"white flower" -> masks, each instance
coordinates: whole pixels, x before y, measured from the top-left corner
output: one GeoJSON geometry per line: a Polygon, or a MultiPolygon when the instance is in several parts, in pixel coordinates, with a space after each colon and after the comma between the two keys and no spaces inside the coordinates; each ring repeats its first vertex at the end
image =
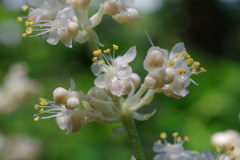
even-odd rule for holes
{"type": "Polygon", "coordinates": [[[210,160],[203,154],[201,154],[195,151],[185,151],[183,145],[184,141],[188,141],[188,139],[186,136],[182,141],[182,138],[178,136],[178,134],[176,131],[174,134],[173,132],[174,144],[167,142],[166,137],[167,139],[167,135],[166,133],[162,133],[161,132],[160,137],[162,140],[158,140],[158,141],[154,143],[153,150],[158,153],[154,158],[154,160],[210,160]]]}
{"type": "Polygon", "coordinates": [[[186,96],[188,92],[187,88],[191,81],[197,84],[190,78],[192,74],[196,74],[207,71],[203,68],[200,68],[200,72],[196,70],[201,66],[199,62],[193,60],[187,52],[182,42],[176,44],[173,48],[169,54],[168,54],[167,50],[162,49],[158,47],[151,47],[148,52],[144,62],[144,67],[149,73],[145,79],[145,85],[150,88],[157,89],[162,92],[168,96],[171,96],[176,98],[180,98],[186,96]]]}
{"type": "MultiPolygon", "coordinates": [[[[92,71],[97,77],[94,82],[97,87],[102,88],[103,88],[110,91],[113,95],[120,96],[126,94],[127,87],[132,84],[131,76],[132,72],[132,68],[127,64],[134,60],[136,56],[136,47],[132,47],[122,56],[120,56],[116,58],[110,56],[104,55],[103,54],[103,53],[98,54],[100,61],[97,61],[97,57],[96,56],[96,61],[92,64],[92,68],[91,66],[92,71]],[[102,60],[106,60],[107,63],[106,63],[102,60]]],[[[102,52],[99,50],[94,52],[102,52]]]]}

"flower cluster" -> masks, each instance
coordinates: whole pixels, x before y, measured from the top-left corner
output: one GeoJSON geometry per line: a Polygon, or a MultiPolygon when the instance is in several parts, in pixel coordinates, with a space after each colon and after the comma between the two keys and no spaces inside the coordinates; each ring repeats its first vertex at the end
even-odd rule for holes
{"type": "Polygon", "coordinates": [[[133,2],[129,0],[128,1],[112,0],[105,0],[105,2],[101,3],[98,10],[95,14],[88,18],[88,11],[90,6],[91,0],[41,0],[43,1],[35,0],[26,0],[26,5],[22,6],[22,10],[25,11],[29,10],[28,16],[24,17],[18,17],[16,21],[22,22],[24,18],[28,20],[25,21],[26,31],[21,35],[24,37],[29,36],[27,37],[40,36],[46,38],[48,43],[55,45],[60,41],[67,47],[72,47],[72,42],[74,40],[80,43],[84,43],[88,41],[92,41],[100,46],[101,44],[99,41],[96,32],[92,29],[100,23],[104,14],[108,14],[115,20],[120,23],[126,23],[130,24],[135,22],[138,18],[138,13],[136,9],[130,8],[133,2]]]}
{"type": "Polygon", "coordinates": [[[160,134],[160,138],[162,138],[158,140],[154,143],[153,150],[155,152],[159,154],[155,155],[154,160],[231,160],[237,157],[229,157],[233,150],[233,147],[225,147],[221,149],[223,150],[217,150],[217,153],[213,154],[207,149],[206,148],[203,154],[202,154],[195,151],[188,150],[184,150],[183,144],[185,143],[183,142],[189,142],[189,139],[186,135],[184,138],[180,137],[178,133],[176,132],[172,134],[173,139],[173,143],[169,143],[167,140],[167,134],[164,132],[160,134]],[[221,155],[221,152],[224,152],[224,156],[221,155]]]}
{"type": "Polygon", "coordinates": [[[173,96],[183,97],[187,94],[179,94],[185,91],[191,80],[190,75],[205,71],[202,67],[198,72],[199,63],[190,58],[190,57],[186,52],[182,43],[177,43],[168,57],[167,51],[159,48],[160,47],[151,47],[148,52],[144,64],[144,68],[149,72],[145,79],[144,83],[140,85],[140,78],[137,74],[133,72],[129,63],[133,61],[136,56],[136,47],[131,47],[124,55],[115,57],[119,48],[116,44],[112,46],[114,47],[103,50],[100,49],[93,51],[93,63],[91,67],[93,73],[97,76],[94,82],[95,86],[89,90],[88,94],[85,94],[81,91],[74,91],[75,85],[73,81],[71,81],[71,88],[67,90],[61,87],[57,88],[53,93],[54,101],[48,101],[44,99],[40,99],[40,105],[36,105],[33,107],[39,111],[35,116],[34,120],[56,117],[59,128],[68,132],[76,132],[80,130],[82,126],[93,121],[108,123],[121,122],[123,115],[128,114],[138,120],[146,120],[155,114],[155,110],[151,113],[137,113],[138,110],[152,101],[154,94],[162,92],[169,95],[171,91],[173,96]],[[46,116],[40,116],[43,114],[51,114],[46,116]]]}
{"type": "Polygon", "coordinates": [[[207,72],[203,67],[200,67],[200,62],[196,61],[187,53],[183,43],[182,42],[176,44],[172,49],[169,54],[167,50],[154,46],[149,49],[146,58],[144,62],[144,68],[149,72],[145,79],[144,84],[149,88],[153,89],[157,89],[165,94],[165,95],[177,98],[185,97],[188,93],[187,87],[191,82],[196,83],[190,78],[192,74],[198,75],[200,72],[207,72]]]}

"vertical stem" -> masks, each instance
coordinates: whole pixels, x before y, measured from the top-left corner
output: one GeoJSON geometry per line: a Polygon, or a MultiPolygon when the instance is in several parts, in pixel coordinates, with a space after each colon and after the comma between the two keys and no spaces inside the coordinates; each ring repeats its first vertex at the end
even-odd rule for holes
{"type": "Polygon", "coordinates": [[[122,117],[122,121],[127,132],[129,139],[131,147],[132,148],[133,154],[136,160],[145,160],[145,157],[143,152],[142,147],[138,134],[134,121],[130,113],[125,113],[122,117]]]}

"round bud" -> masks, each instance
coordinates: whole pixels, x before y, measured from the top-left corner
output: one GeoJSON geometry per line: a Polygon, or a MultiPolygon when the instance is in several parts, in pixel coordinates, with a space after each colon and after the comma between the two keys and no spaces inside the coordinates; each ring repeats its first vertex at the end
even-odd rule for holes
{"type": "Polygon", "coordinates": [[[124,84],[124,89],[123,94],[127,95],[128,94],[129,94],[132,90],[133,89],[130,81],[126,81],[124,84]]]}
{"type": "Polygon", "coordinates": [[[77,111],[73,111],[75,112],[71,114],[73,115],[71,115],[69,120],[72,128],[71,132],[78,132],[82,129],[81,128],[85,123],[85,117],[84,113],[79,110],[75,110],[77,111]]]}
{"type": "Polygon", "coordinates": [[[118,5],[116,1],[106,1],[103,6],[105,13],[112,16],[117,14],[119,12],[118,5]]]}
{"type": "Polygon", "coordinates": [[[72,37],[76,37],[78,34],[79,30],[79,26],[77,22],[72,21],[68,23],[68,34],[72,37]]]}
{"type": "Polygon", "coordinates": [[[164,78],[164,80],[165,84],[169,84],[173,82],[175,76],[175,72],[173,68],[166,68],[166,74],[164,78]]]}
{"type": "Polygon", "coordinates": [[[70,92],[65,89],[61,87],[59,87],[55,89],[53,93],[54,102],[57,104],[64,104],[65,103],[69,93],[70,92]]]}
{"type": "Polygon", "coordinates": [[[163,66],[164,62],[164,57],[160,51],[161,50],[154,49],[152,50],[150,50],[147,55],[146,58],[145,63],[152,68],[161,68],[163,66]]]}
{"type": "Polygon", "coordinates": [[[71,4],[73,8],[77,8],[85,10],[86,9],[87,9],[91,1],[92,0],[71,0],[71,4]]]}
{"type": "Polygon", "coordinates": [[[120,13],[113,16],[113,19],[117,21],[117,22],[123,24],[121,23],[132,24],[135,22],[136,22],[139,17],[138,11],[137,10],[132,8],[128,8],[127,10],[127,14],[125,13],[120,13]]]}
{"type": "Polygon", "coordinates": [[[66,102],[65,107],[68,109],[74,109],[80,105],[80,102],[78,98],[74,96],[73,97],[69,97],[66,102]]]}
{"type": "Polygon", "coordinates": [[[105,90],[97,87],[94,87],[90,89],[88,93],[88,95],[89,95],[98,99],[105,100],[107,100],[108,96],[105,90]]]}
{"type": "Polygon", "coordinates": [[[135,88],[136,88],[140,85],[141,79],[139,75],[135,73],[132,73],[130,77],[133,83],[135,88]]]}
{"type": "Polygon", "coordinates": [[[161,88],[164,84],[161,80],[156,77],[151,75],[147,75],[145,78],[144,85],[151,89],[161,88]]]}

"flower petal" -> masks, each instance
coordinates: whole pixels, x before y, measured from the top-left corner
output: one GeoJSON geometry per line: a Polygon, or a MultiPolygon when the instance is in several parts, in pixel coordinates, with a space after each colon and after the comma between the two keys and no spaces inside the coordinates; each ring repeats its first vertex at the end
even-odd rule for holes
{"type": "Polygon", "coordinates": [[[117,72],[117,76],[121,79],[126,79],[130,78],[132,72],[132,68],[128,66],[127,67],[123,67],[119,68],[119,70],[117,72]]]}
{"type": "Polygon", "coordinates": [[[95,63],[94,62],[91,66],[91,70],[95,76],[98,76],[103,70],[103,69],[99,64],[95,63]]]}
{"type": "Polygon", "coordinates": [[[99,75],[94,81],[94,83],[97,87],[101,88],[105,88],[107,83],[107,79],[105,74],[101,74],[103,75],[99,75]]]}
{"type": "Polygon", "coordinates": [[[109,88],[112,94],[113,94],[119,97],[119,96],[123,95],[124,87],[124,82],[123,80],[119,80],[117,77],[113,77],[111,80],[110,84],[110,88],[109,88]]]}
{"type": "Polygon", "coordinates": [[[146,113],[142,114],[144,113],[139,113],[135,112],[133,113],[133,117],[138,120],[142,121],[147,120],[153,116],[155,114],[156,110],[156,108],[152,113],[144,114],[146,113]]]}
{"type": "Polygon", "coordinates": [[[129,48],[128,50],[123,56],[116,59],[116,63],[121,65],[122,64],[127,64],[135,59],[136,55],[136,46],[129,48]]]}

